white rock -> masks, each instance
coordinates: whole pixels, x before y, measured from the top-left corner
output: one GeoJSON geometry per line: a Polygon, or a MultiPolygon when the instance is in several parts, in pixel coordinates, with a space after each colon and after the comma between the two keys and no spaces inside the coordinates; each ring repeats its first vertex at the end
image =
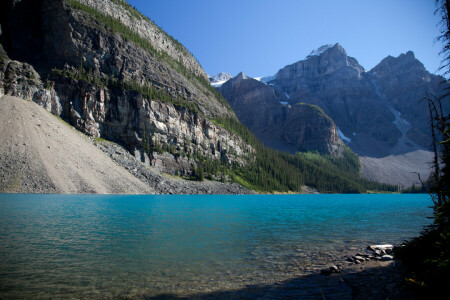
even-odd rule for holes
{"type": "Polygon", "coordinates": [[[383,261],[389,261],[394,259],[393,256],[389,255],[383,255],[381,259],[383,261]]]}

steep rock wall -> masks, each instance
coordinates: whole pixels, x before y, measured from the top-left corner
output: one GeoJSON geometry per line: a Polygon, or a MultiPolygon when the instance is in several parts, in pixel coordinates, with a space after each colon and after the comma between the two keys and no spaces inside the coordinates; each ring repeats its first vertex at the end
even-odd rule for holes
{"type": "MultiPolygon", "coordinates": [[[[36,1],[23,0],[14,1],[7,19],[2,19],[2,24],[9,24],[2,38],[9,46],[4,48],[15,56],[15,50],[29,45],[20,32],[30,31],[30,26],[36,26],[36,21],[27,23],[26,19],[32,9],[40,8],[38,22],[36,47],[31,51],[22,53],[21,58],[29,64],[7,59],[0,75],[4,93],[32,99],[54,113],[66,119],[77,128],[88,135],[113,140],[121,144],[142,160],[159,166],[162,171],[174,174],[191,174],[197,163],[193,156],[244,164],[246,154],[254,151],[238,137],[213,123],[211,119],[223,116],[235,118],[234,113],[216,98],[210,90],[194,78],[190,78],[153,52],[130,40],[120,32],[116,31],[85,10],[72,7],[68,1],[58,0],[42,0],[36,1]],[[165,100],[157,95],[148,98],[129,86],[150,87],[167,96],[165,100]],[[154,151],[156,143],[170,153],[162,155],[154,151]],[[20,28],[13,27],[15,17],[23,21],[20,28]],[[33,69],[33,76],[27,76],[27,69],[33,69]],[[143,152],[150,147],[150,158],[143,152]],[[37,82],[28,81],[33,77],[37,82]],[[114,81],[115,86],[108,83],[114,81]]],[[[131,18],[128,10],[110,1],[80,1],[92,7],[100,5],[113,16],[122,19],[127,15],[131,18]]],[[[137,20],[133,23],[126,23],[137,31],[156,30],[156,26],[144,19],[137,20]]],[[[189,55],[185,55],[183,62],[189,61],[189,55]]],[[[162,34],[158,40],[163,43],[162,34]]],[[[153,48],[159,47],[156,41],[153,48]]],[[[154,43],[149,38],[148,43],[154,43]]]]}

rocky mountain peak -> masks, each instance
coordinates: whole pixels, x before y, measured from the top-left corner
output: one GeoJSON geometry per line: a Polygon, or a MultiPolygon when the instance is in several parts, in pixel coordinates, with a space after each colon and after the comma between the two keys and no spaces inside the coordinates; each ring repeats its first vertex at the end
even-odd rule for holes
{"type": "Polygon", "coordinates": [[[229,74],[224,72],[220,72],[220,73],[214,76],[211,77],[217,80],[227,80],[232,78],[233,76],[229,74]]]}
{"type": "Polygon", "coordinates": [[[234,79],[237,81],[248,79],[248,77],[243,73],[245,72],[240,72],[234,79]]]}
{"type": "Polygon", "coordinates": [[[424,76],[429,76],[423,64],[417,59],[412,51],[410,51],[401,54],[397,57],[389,56],[385,58],[377,65],[371,70],[370,69],[370,74],[377,77],[384,76],[390,76],[394,74],[396,76],[400,74],[408,75],[409,74],[413,74],[417,75],[420,74],[424,76]]]}
{"type": "Polygon", "coordinates": [[[53,0],[8,0],[0,21],[3,33],[0,39],[5,51],[0,51],[0,93],[15,96],[36,102],[89,136],[107,139],[120,144],[142,161],[165,173],[191,175],[201,161],[188,153],[197,153],[203,157],[216,161],[238,161],[243,166],[248,145],[238,136],[211,121],[214,117],[234,118],[234,112],[211,92],[207,83],[197,77],[209,78],[192,55],[183,46],[126,2],[115,0],[79,0],[75,1],[53,0]],[[40,18],[33,18],[37,13],[40,18]],[[181,151],[187,155],[180,156],[181,151]]]}
{"type": "Polygon", "coordinates": [[[315,80],[324,76],[334,74],[338,72],[342,73],[345,77],[352,77],[360,78],[365,71],[355,58],[348,56],[344,48],[340,44],[336,43],[335,45],[325,45],[312,52],[305,60],[301,60],[291,65],[289,65],[279,70],[276,76],[277,80],[296,80],[299,78],[307,78],[315,80]]]}
{"type": "Polygon", "coordinates": [[[324,45],[315,50],[311,51],[311,53],[306,57],[309,58],[315,56],[319,56],[326,52],[338,52],[343,54],[346,56],[347,54],[344,48],[338,43],[334,44],[335,45],[330,44],[324,45]]]}

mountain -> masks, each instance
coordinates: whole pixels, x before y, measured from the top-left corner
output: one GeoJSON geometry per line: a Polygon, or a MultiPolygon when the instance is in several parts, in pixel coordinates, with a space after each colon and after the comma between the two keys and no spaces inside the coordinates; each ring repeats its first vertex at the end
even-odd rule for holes
{"type": "Polygon", "coordinates": [[[241,122],[245,125],[266,145],[275,149],[294,153],[300,151],[317,151],[338,156],[343,152],[343,144],[338,135],[337,129],[334,123],[321,109],[316,106],[305,104],[286,105],[281,103],[271,86],[240,73],[222,85],[219,90],[229,102],[241,122]]]}
{"type": "MultiPolygon", "coordinates": [[[[220,90],[231,104],[241,121],[248,126],[264,141],[264,136],[269,136],[274,142],[267,144],[276,149],[294,152],[301,148],[301,142],[290,150],[286,147],[280,134],[273,134],[273,127],[282,127],[285,133],[290,130],[284,126],[284,119],[279,118],[279,109],[266,109],[266,102],[288,104],[286,111],[300,103],[310,104],[319,107],[335,122],[339,136],[351,149],[360,155],[375,157],[382,157],[393,154],[397,155],[414,151],[427,149],[430,143],[427,107],[425,103],[419,101],[428,93],[439,95],[444,88],[441,84],[444,78],[429,73],[411,51],[396,58],[387,57],[370,71],[366,71],[355,58],[348,56],[344,48],[338,44],[323,46],[313,51],[305,59],[282,68],[272,77],[261,82],[268,83],[254,87],[253,96],[259,98],[260,106],[256,98],[253,102],[245,101],[236,101],[244,97],[249,97],[249,91],[247,86],[234,87],[232,94],[226,86],[222,86],[220,90]],[[262,123],[252,124],[252,109],[255,116],[265,115],[264,119],[270,120],[277,119],[277,124],[262,123]],[[262,90],[259,96],[256,89],[262,90]]],[[[323,148],[315,150],[325,152],[323,148]]]]}
{"type": "Polygon", "coordinates": [[[209,78],[211,85],[215,87],[219,87],[224,83],[233,77],[232,75],[222,72],[216,75],[212,76],[209,77],[209,78]]]}
{"type": "MultiPolygon", "coordinates": [[[[411,51],[396,58],[388,56],[370,71],[366,71],[355,58],[349,56],[340,44],[323,46],[311,52],[305,59],[282,68],[273,76],[250,79],[241,74],[222,85],[219,90],[229,102],[240,120],[266,145],[272,148],[293,153],[300,151],[312,151],[339,156],[346,145],[359,155],[362,165],[362,176],[368,179],[405,186],[419,184],[415,172],[420,173],[424,179],[429,175],[428,163],[432,157],[428,150],[430,142],[428,109],[425,102],[419,102],[427,93],[439,96],[446,87],[441,84],[445,78],[428,73],[411,51]]],[[[448,105],[444,105],[444,110],[449,110],[448,105]]]]}
{"type": "Polygon", "coordinates": [[[278,71],[274,80],[270,81],[279,98],[283,99],[292,105],[299,102],[312,104],[321,107],[335,122],[345,139],[346,143],[358,154],[375,157],[382,157],[392,154],[400,154],[428,148],[430,144],[427,107],[424,102],[419,102],[428,92],[439,96],[443,89],[441,83],[444,78],[428,73],[411,51],[396,58],[389,56],[368,72],[337,43],[333,47],[325,46],[314,52],[305,59],[283,68],[278,71]]]}

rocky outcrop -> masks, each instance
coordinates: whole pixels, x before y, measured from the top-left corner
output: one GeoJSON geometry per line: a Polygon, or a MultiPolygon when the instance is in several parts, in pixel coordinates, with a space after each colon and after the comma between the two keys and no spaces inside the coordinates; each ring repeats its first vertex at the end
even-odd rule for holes
{"type": "MultiPolygon", "coordinates": [[[[359,64],[355,58],[347,56],[347,54],[344,48],[338,44],[334,45],[318,55],[310,55],[307,60],[302,60],[287,66],[279,70],[276,75],[276,79],[285,82],[284,80],[292,80],[292,78],[299,77],[313,81],[316,77],[320,77],[330,75],[339,70],[341,79],[351,79],[361,77],[362,73],[364,73],[364,68],[359,64]]],[[[307,82],[301,82],[300,85],[304,84],[307,82]]]]}
{"type": "Polygon", "coordinates": [[[234,78],[228,81],[220,87],[220,91],[229,102],[236,113],[240,121],[245,125],[266,145],[275,149],[294,153],[300,151],[317,151],[338,156],[342,153],[343,145],[333,121],[319,108],[316,106],[304,104],[288,105],[282,104],[276,94],[272,87],[254,79],[246,77],[242,72],[234,78]]]}
{"type": "Polygon", "coordinates": [[[44,83],[43,83],[40,76],[30,64],[10,60],[4,51],[2,46],[0,44],[0,97],[6,94],[7,95],[16,96],[28,100],[32,100],[45,108],[50,112],[56,115],[60,115],[62,111],[60,100],[53,87],[49,82],[46,87],[44,83]]]}
{"type": "Polygon", "coordinates": [[[218,100],[209,86],[207,76],[193,57],[188,51],[124,1],[56,0],[11,0],[6,3],[8,13],[2,15],[1,25],[3,33],[1,40],[10,59],[20,59],[23,63],[7,59],[0,72],[4,93],[31,99],[68,121],[79,130],[91,136],[112,140],[124,146],[143,161],[157,166],[163,171],[173,174],[191,174],[197,165],[194,156],[232,163],[244,164],[248,153],[254,151],[238,137],[210,121],[219,117],[236,118],[233,112],[227,108],[227,104],[218,100]],[[161,156],[157,150],[168,153],[161,156]],[[31,33],[34,39],[28,39],[31,33]]]}
{"type": "Polygon", "coordinates": [[[282,127],[280,131],[282,139],[291,145],[295,146],[297,151],[307,152],[308,151],[316,151],[334,156],[340,156],[344,149],[344,144],[340,138],[333,120],[326,115],[323,110],[316,106],[302,103],[291,106],[283,106],[283,113],[285,117],[281,120],[282,127]]]}

